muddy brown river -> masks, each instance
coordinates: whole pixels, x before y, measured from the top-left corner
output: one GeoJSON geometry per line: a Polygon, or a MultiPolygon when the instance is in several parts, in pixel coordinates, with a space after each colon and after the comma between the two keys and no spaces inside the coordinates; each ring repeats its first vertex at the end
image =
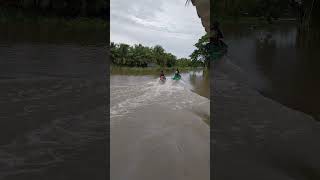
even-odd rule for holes
{"type": "Polygon", "coordinates": [[[211,130],[212,175],[214,179],[232,179],[287,180],[293,179],[306,180],[313,180],[320,179],[320,158],[319,154],[320,148],[319,140],[320,136],[320,125],[316,118],[319,108],[318,103],[319,73],[316,67],[318,54],[317,37],[313,34],[310,42],[301,40],[296,27],[292,24],[275,24],[271,26],[253,26],[249,24],[239,25],[224,25],[226,41],[230,47],[228,55],[216,62],[211,75],[211,98],[213,102],[211,108],[212,115],[211,130]]]}
{"type": "Polygon", "coordinates": [[[191,71],[181,72],[182,80],[176,81],[171,79],[173,75],[172,73],[167,73],[167,79],[165,83],[160,82],[158,76],[159,72],[134,74],[129,72],[116,73],[111,75],[110,84],[110,114],[111,120],[110,124],[111,136],[111,180],[130,179],[130,180],[165,179],[210,179],[210,139],[208,122],[210,114],[210,100],[208,99],[209,89],[209,76],[201,69],[191,71]]]}
{"type": "Polygon", "coordinates": [[[18,24],[9,23],[0,25],[0,91],[1,95],[0,100],[1,107],[0,114],[0,179],[10,180],[41,179],[92,179],[93,175],[98,179],[107,179],[105,168],[107,161],[107,122],[105,114],[107,107],[106,99],[109,89],[106,84],[107,80],[106,76],[107,72],[106,62],[107,58],[106,37],[105,29],[83,29],[64,26],[60,24],[48,24],[44,23],[38,24],[26,23],[18,24]]]}

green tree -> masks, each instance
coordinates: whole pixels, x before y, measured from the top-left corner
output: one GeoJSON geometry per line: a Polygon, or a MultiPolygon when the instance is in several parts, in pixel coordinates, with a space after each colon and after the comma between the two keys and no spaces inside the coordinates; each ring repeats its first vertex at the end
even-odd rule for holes
{"type": "Polygon", "coordinates": [[[114,64],[118,64],[117,60],[118,60],[120,56],[119,54],[117,45],[115,43],[111,42],[110,45],[110,54],[111,62],[114,64]]]}
{"type": "Polygon", "coordinates": [[[208,46],[209,42],[209,35],[207,34],[203,36],[202,36],[194,46],[196,47],[196,48],[190,56],[191,60],[196,62],[199,61],[203,63],[204,63],[205,66],[209,66],[210,58],[209,50],[208,46]]]}
{"type": "Polygon", "coordinates": [[[165,57],[166,57],[166,65],[167,67],[171,67],[175,66],[177,60],[176,56],[172,55],[174,54],[168,53],[167,53],[165,57]]]}
{"type": "Polygon", "coordinates": [[[180,64],[177,64],[177,57],[171,53],[167,53],[160,45],[156,45],[155,47],[147,47],[140,44],[131,46],[126,44],[116,44],[112,42],[110,44],[110,56],[112,64],[121,66],[138,67],[144,67],[148,66],[149,63],[155,63],[162,67],[173,67],[180,64]]]}
{"type": "Polygon", "coordinates": [[[166,64],[166,60],[167,59],[163,58],[165,54],[165,51],[162,46],[158,45],[157,45],[153,48],[153,52],[154,58],[157,64],[161,66],[165,66],[166,64]]]}
{"type": "Polygon", "coordinates": [[[130,46],[126,44],[121,43],[119,46],[119,55],[120,53],[119,62],[122,64],[127,64],[128,62],[129,48],[130,46]]]}

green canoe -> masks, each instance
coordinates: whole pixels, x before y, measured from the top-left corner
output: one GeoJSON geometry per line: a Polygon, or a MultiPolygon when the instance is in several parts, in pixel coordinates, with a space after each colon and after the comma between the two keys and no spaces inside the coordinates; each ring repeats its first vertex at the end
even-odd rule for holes
{"type": "Polygon", "coordinates": [[[171,79],[176,80],[180,80],[181,79],[181,75],[179,74],[175,74],[173,78],[171,79]]]}

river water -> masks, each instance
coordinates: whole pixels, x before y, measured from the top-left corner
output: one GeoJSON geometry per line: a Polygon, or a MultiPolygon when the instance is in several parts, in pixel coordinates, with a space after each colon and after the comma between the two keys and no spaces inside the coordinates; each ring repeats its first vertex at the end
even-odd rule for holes
{"type": "Polygon", "coordinates": [[[320,179],[320,146],[318,142],[320,137],[320,122],[316,120],[319,110],[317,104],[319,100],[319,71],[317,71],[318,64],[319,40],[317,33],[313,34],[310,30],[311,38],[307,42],[302,36],[298,36],[297,28],[291,22],[266,26],[253,26],[246,24],[223,25],[226,41],[230,47],[227,55],[215,62],[211,76],[212,121],[212,128],[211,139],[213,179],[234,179],[287,180],[291,179],[312,180],[320,179]]]}
{"type": "Polygon", "coordinates": [[[251,85],[262,94],[280,103],[296,110],[304,112],[311,115],[316,119],[320,114],[320,108],[319,104],[320,98],[320,72],[318,68],[320,64],[318,53],[320,49],[320,40],[319,35],[313,35],[312,31],[309,32],[310,36],[309,39],[299,33],[298,29],[296,24],[288,22],[266,26],[252,26],[247,24],[239,25],[226,25],[224,31],[225,31],[226,41],[230,47],[228,57],[230,61],[245,71],[250,80],[251,85]]]}
{"type": "Polygon", "coordinates": [[[92,179],[93,175],[98,179],[107,179],[105,167],[107,163],[107,123],[105,113],[107,107],[106,98],[108,91],[106,84],[107,69],[106,65],[107,55],[106,41],[107,37],[105,29],[93,28],[84,29],[70,27],[62,24],[48,23],[6,23],[0,25],[0,79],[1,93],[0,102],[1,106],[0,115],[1,122],[0,131],[0,179],[92,179]]]}
{"type": "Polygon", "coordinates": [[[209,145],[210,140],[208,123],[210,114],[209,85],[209,75],[201,70],[181,72],[182,79],[178,81],[172,80],[173,74],[166,73],[167,79],[165,83],[159,81],[158,71],[150,73],[143,73],[138,75],[128,72],[115,73],[111,75],[110,82],[110,114],[111,120],[110,124],[111,136],[111,179],[115,180],[122,179],[140,180],[149,179],[209,179],[210,165],[209,145]]]}
{"type": "MultiPolygon", "coordinates": [[[[125,117],[129,112],[133,111],[137,108],[149,105],[155,103],[169,107],[173,110],[178,109],[188,109],[192,110],[192,108],[203,103],[208,105],[210,93],[209,74],[207,70],[197,69],[181,72],[181,80],[178,81],[172,80],[173,74],[172,72],[167,74],[167,80],[164,82],[159,81],[158,73],[160,73],[156,70],[141,72],[137,73],[119,69],[117,70],[113,70],[110,77],[111,101],[111,105],[110,114],[111,118],[119,116],[125,117]]],[[[209,112],[205,112],[208,110],[209,106],[204,108],[204,112],[197,114],[202,116],[205,122],[209,124],[209,112]]]]}

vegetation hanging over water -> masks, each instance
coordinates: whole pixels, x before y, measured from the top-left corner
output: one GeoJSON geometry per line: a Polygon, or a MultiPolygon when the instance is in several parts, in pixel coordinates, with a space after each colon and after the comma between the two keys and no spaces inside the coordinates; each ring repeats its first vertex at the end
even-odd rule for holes
{"type": "Polygon", "coordinates": [[[281,18],[294,18],[301,19],[310,8],[313,0],[215,0],[214,2],[213,11],[217,17],[231,17],[236,20],[240,18],[247,17],[258,17],[261,19],[267,20],[270,24],[274,20],[281,18]]]}
{"type": "Polygon", "coordinates": [[[295,18],[299,24],[304,25],[316,25],[320,24],[318,20],[320,16],[319,10],[320,4],[317,0],[215,0],[213,6],[212,10],[216,18],[223,18],[221,19],[230,18],[236,20],[248,18],[248,17],[255,18],[253,17],[259,18],[256,20],[265,20],[270,23],[279,18],[295,18]]]}
{"type": "Polygon", "coordinates": [[[210,59],[209,44],[209,35],[207,34],[203,36],[202,36],[194,46],[196,47],[196,48],[190,56],[190,58],[194,61],[199,61],[204,62],[205,66],[209,66],[210,59]]]}
{"type": "Polygon", "coordinates": [[[227,24],[229,22],[236,23],[240,22],[258,24],[262,22],[266,22],[270,24],[279,19],[290,19],[295,21],[298,27],[297,40],[303,44],[309,44],[318,43],[319,38],[320,20],[319,22],[320,14],[320,2],[317,0],[215,0],[211,11],[214,12],[214,19],[222,22],[227,24]]]}
{"type": "MultiPolygon", "coordinates": [[[[48,21],[53,19],[55,21],[61,19],[61,21],[70,20],[76,19],[76,23],[81,22],[92,24],[92,19],[102,19],[106,24],[106,19],[108,19],[109,13],[109,2],[106,0],[0,0],[0,22],[15,22],[26,21],[30,22],[37,21],[48,21]]],[[[100,24],[102,20],[96,20],[94,24],[100,24]]]]}

